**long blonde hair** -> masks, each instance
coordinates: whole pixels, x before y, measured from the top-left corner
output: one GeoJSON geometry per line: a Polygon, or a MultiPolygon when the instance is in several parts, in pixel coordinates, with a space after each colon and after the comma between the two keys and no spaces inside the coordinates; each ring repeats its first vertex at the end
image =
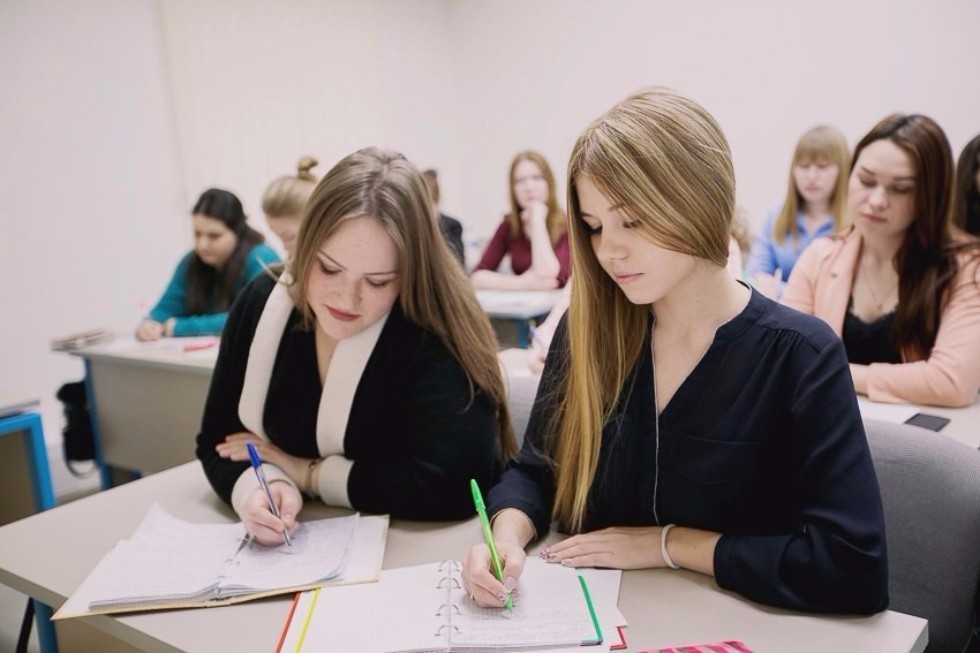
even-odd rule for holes
{"type": "Polygon", "coordinates": [[[581,213],[576,188],[577,177],[588,176],[611,201],[623,206],[641,233],[667,249],[706,259],[722,267],[726,264],[735,202],[734,171],[728,142],[716,121],[697,103],[671,90],[657,87],[641,91],[622,101],[586,128],[573,147],[568,170],[569,233],[575,277],[567,322],[569,337],[568,365],[559,386],[558,408],[548,431],[554,435],[553,462],[557,485],[553,516],[574,532],[581,530],[586,516],[588,494],[596,476],[603,428],[619,401],[623,390],[641,355],[650,319],[650,307],[632,304],[598,263],[581,213]]]}
{"type": "Polygon", "coordinates": [[[496,352],[496,339],[486,316],[476,299],[471,286],[437,229],[425,185],[419,171],[399,153],[373,148],[367,148],[347,156],[335,165],[317,185],[304,210],[291,269],[295,277],[290,287],[291,297],[303,317],[303,327],[312,328],[315,319],[307,297],[307,284],[319,249],[343,221],[369,216],[380,221],[400,252],[399,297],[400,306],[408,320],[436,334],[460,363],[469,378],[471,395],[478,389],[485,393],[497,408],[497,437],[499,452],[505,460],[516,454],[516,443],[509,413],[505,389],[496,352]]]}
{"type": "Polygon", "coordinates": [[[830,200],[830,210],[834,223],[833,233],[840,231],[844,225],[846,197],[851,158],[845,137],[840,131],[833,127],[822,125],[812,128],[804,133],[797,144],[790,167],[787,193],[781,210],[774,224],[773,235],[777,242],[784,243],[787,236],[791,237],[794,243],[798,243],[799,233],[797,222],[797,215],[801,209],[803,201],[796,184],[794,173],[795,167],[802,162],[825,161],[838,167],[838,175],[830,200]]]}
{"type": "Polygon", "coordinates": [[[546,224],[552,246],[554,246],[566,230],[566,217],[557,199],[555,178],[550,166],[544,156],[534,150],[526,150],[515,155],[510,165],[509,176],[510,212],[505,218],[510,227],[511,236],[516,237],[523,231],[520,216],[522,209],[519,205],[514,187],[514,177],[517,166],[523,161],[529,161],[538,166],[548,186],[548,197],[547,201],[548,215],[546,219],[546,224]]]}

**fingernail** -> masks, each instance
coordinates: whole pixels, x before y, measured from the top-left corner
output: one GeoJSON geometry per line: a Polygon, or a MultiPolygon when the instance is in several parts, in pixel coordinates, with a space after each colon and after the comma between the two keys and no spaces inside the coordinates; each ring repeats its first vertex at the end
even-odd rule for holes
{"type": "Polygon", "coordinates": [[[567,559],[564,559],[559,562],[564,566],[568,566],[570,563],[571,562],[567,559]]]}
{"type": "Polygon", "coordinates": [[[512,592],[516,586],[516,579],[510,576],[508,576],[505,580],[504,584],[506,589],[507,589],[508,593],[512,592]]]}
{"type": "Polygon", "coordinates": [[[499,593],[498,592],[497,597],[499,601],[503,601],[505,600],[505,596],[503,593],[499,593]]]}

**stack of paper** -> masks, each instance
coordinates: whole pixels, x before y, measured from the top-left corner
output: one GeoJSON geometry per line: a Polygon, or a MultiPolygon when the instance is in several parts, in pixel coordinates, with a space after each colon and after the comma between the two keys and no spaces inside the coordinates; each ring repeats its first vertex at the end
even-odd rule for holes
{"type": "Polygon", "coordinates": [[[266,547],[249,540],[242,524],[196,524],[177,520],[155,504],[131,538],[119,542],[103,559],[54,618],[156,609],[216,606],[296,591],[331,583],[374,582],[379,576],[387,527],[387,517],[348,517],[302,522],[292,536],[292,546],[266,547]]]}

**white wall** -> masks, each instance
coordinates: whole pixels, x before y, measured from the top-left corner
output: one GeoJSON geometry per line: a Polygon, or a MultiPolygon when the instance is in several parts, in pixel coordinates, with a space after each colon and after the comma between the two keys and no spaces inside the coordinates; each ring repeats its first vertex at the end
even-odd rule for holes
{"type": "Polygon", "coordinates": [[[257,0],[169,0],[160,4],[175,108],[178,140],[189,202],[207,185],[221,185],[239,194],[252,221],[265,229],[260,207],[261,194],[271,179],[294,172],[297,159],[304,154],[316,155],[322,166],[313,171],[321,177],[337,159],[370,144],[398,149],[419,165],[439,167],[451,203],[454,171],[459,169],[456,115],[450,83],[451,54],[447,7],[442,1],[416,0],[394,2],[343,0],[329,2],[257,0]]]}
{"type": "Polygon", "coordinates": [[[45,429],[49,440],[58,441],[61,422],[54,394],[61,382],[82,378],[81,364],[65,355],[48,352],[50,337],[102,325],[131,329],[139,314],[139,301],[154,302],[188,241],[187,210],[181,189],[164,78],[155,4],[150,0],[101,0],[97,3],[77,3],[67,0],[0,3],[0,193],[0,277],[3,281],[0,347],[0,393],[36,395],[44,400],[45,429]]]}
{"type": "Polygon", "coordinates": [[[875,122],[894,111],[927,113],[946,129],[956,153],[980,128],[980,86],[974,82],[980,54],[980,4],[974,0],[943,0],[928,3],[887,0],[825,0],[814,3],[755,0],[751,2],[623,0],[603,3],[585,0],[495,1],[463,0],[450,3],[454,74],[462,135],[464,219],[492,224],[507,209],[506,178],[508,161],[516,151],[530,147],[543,151],[561,178],[574,140],[587,123],[634,90],[652,84],[668,85],[691,95],[717,117],[731,142],[736,165],[738,200],[758,226],[766,209],[784,195],[791,154],[800,133],[823,121],[840,127],[853,145],[875,122]]]}

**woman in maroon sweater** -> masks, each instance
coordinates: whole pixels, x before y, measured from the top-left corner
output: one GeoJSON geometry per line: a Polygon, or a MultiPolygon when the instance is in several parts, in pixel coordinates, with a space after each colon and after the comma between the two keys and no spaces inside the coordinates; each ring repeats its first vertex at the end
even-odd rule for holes
{"type": "Polygon", "coordinates": [[[556,200],[555,182],[550,166],[541,154],[533,151],[524,151],[515,156],[510,167],[510,197],[511,209],[500,224],[470,278],[475,289],[533,290],[558,288],[564,286],[570,274],[570,259],[566,230],[566,216],[556,200]],[[509,253],[513,275],[496,272],[502,260],[509,253]]]}

